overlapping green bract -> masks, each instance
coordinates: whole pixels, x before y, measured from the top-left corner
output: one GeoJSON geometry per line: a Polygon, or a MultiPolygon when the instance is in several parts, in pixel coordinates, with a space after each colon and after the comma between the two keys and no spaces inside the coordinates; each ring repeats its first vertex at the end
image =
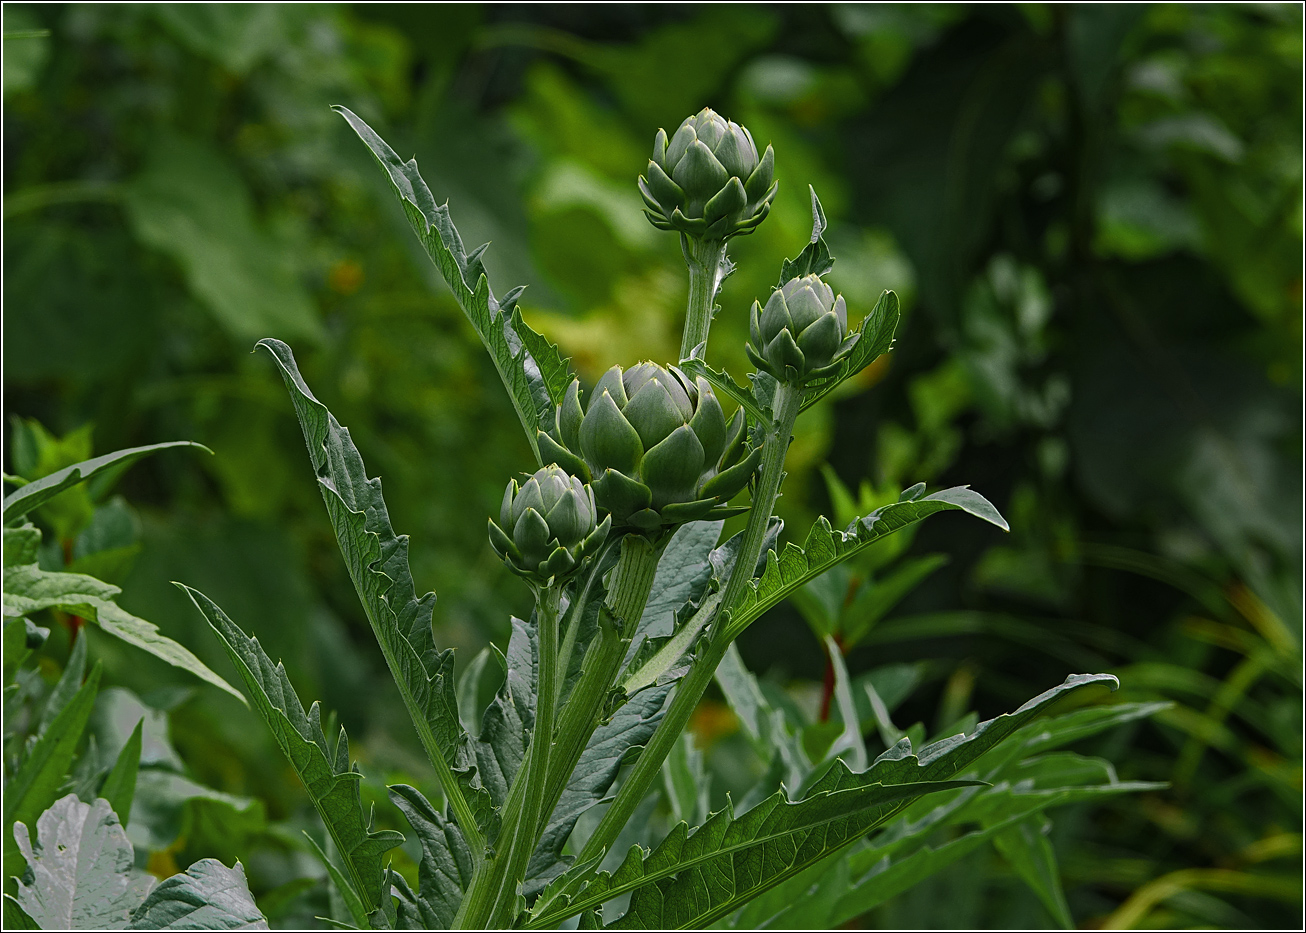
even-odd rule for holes
{"type": "Polygon", "coordinates": [[[923,484],[908,491],[902,501],[888,505],[856,521],[842,532],[833,529],[824,517],[819,518],[809,532],[802,547],[788,541],[779,554],[771,550],[761,577],[750,582],[731,612],[728,632],[732,638],[768,609],[782,601],[790,592],[883,537],[940,511],[961,510],[1007,530],[1007,523],[987,499],[965,486],[946,489],[926,496],[920,496],[924,488],[923,484]]]}
{"type": "Polygon", "coordinates": [[[511,290],[499,302],[489,287],[481,257],[488,243],[468,253],[450,218],[447,204],[439,206],[419,173],[415,158],[403,163],[393,149],[361,119],[344,107],[336,106],[335,110],[345,118],[384,169],[412,227],[489,352],[512,401],[532,448],[536,453],[536,429],[547,428],[573,374],[555,346],[525,324],[515,304],[522,288],[511,290]]]}
{"type": "Polygon", "coordinates": [[[860,331],[849,335],[846,304],[842,295],[836,297],[832,289],[814,273],[803,276],[792,278],[771,293],[764,307],[755,300],[750,312],[750,338],[745,348],[750,359],[759,369],[790,385],[804,385],[815,379],[833,374],[861,337],[860,331]]]}
{"type": "Polygon", "coordinates": [[[611,516],[606,516],[600,524],[593,492],[589,486],[555,465],[548,465],[540,469],[519,487],[515,479],[510,479],[503,498],[498,524],[489,518],[489,537],[493,549],[514,573],[545,586],[568,579],[604,542],[611,524],[611,516]]]}
{"type": "Polygon", "coordinates": [[[254,705],[304,785],[345,862],[357,894],[370,909],[381,903],[383,888],[382,855],[403,842],[403,835],[393,831],[371,832],[363,812],[358,783],[363,775],[350,767],[347,734],[342,727],[333,749],[329,746],[321,725],[319,704],[314,702],[306,714],[281,663],[273,663],[255,638],[245,635],[216,604],[195,589],[178,584],[189,596],[214,631],[245,682],[254,705]]]}
{"type": "Polygon", "coordinates": [[[474,754],[458,716],[453,669],[453,650],[437,651],[430,624],[436,596],[433,592],[417,598],[408,561],[408,539],[393,532],[382,495],[380,479],[367,477],[363,461],[348,432],[314,396],[301,377],[289,346],[268,338],[258,343],[274,356],[291,395],[342,555],[376,636],[424,746],[442,780],[442,786],[461,822],[470,815],[486,836],[492,836],[497,817],[485,791],[476,779],[474,754]]]}
{"type": "Polygon", "coordinates": [[[1117,681],[1111,674],[1075,675],[1012,712],[980,724],[968,735],[958,735],[926,746],[914,756],[906,739],[884,753],[862,774],[854,774],[837,761],[800,802],[789,802],[783,790],[737,819],[724,809],[691,833],[682,822],[652,853],[634,847],[616,872],[594,872],[594,865],[582,866],[558,879],[544,891],[531,913],[528,927],[545,928],[627,892],[632,894],[629,911],[609,926],[624,928],[700,928],[859,838],[913,800],[933,791],[974,786],[975,782],[949,781],[1064,695],[1094,684],[1116,687],[1117,681]]]}
{"type": "Polygon", "coordinates": [[[655,228],[673,230],[707,241],[719,241],[752,232],[768,214],[779,184],[774,181],[774,152],[770,145],[760,157],[749,130],[707,108],[684,120],[670,139],[662,128],[658,131],[646,173],[637,183],[646,207],[645,214],[655,228]]]}

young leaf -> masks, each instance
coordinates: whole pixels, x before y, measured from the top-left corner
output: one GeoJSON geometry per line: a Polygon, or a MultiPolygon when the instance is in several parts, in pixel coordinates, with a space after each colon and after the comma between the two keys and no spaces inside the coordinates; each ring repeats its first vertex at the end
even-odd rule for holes
{"type": "Polygon", "coordinates": [[[573,375],[556,347],[526,325],[514,306],[521,289],[510,292],[500,304],[491,293],[480,258],[485,246],[466,254],[461,238],[451,220],[447,204],[439,206],[419,173],[415,158],[403,163],[393,149],[361,119],[344,107],[332,108],[344,117],[384,169],[415,233],[489,352],[512,401],[529,442],[538,459],[536,429],[547,429],[573,375]]]}
{"type": "Polygon", "coordinates": [[[883,537],[940,511],[961,510],[1008,530],[1007,522],[983,496],[963,486],[943,490],[916,500],[891,503],[856,521],[844,532],[834,531],[824,517],[819,518],[810,531],[802,548],[789,541],[778,556],[773,550],[768,555],[765,569],[760,577],[750,582],[736,605],[732,607],[728,635],[733,639],[765,611],[778,603],[795,589],[883,537]]]}
{"type": "Polygon", "coordinates": [[[813,187],[809,185],[813,218],[813,227],[809,243],[794,260],[785,260],[782,265],[781,276],[775,288],[783,286],[790,279],[811,274],[824,276],[833,268],[834,260],[822,237],[827,225],[827,221],[822,207],[813,187]]]}
{"type": "Polygon", "coordinates": [[[803,401],[800,411],[808,409],[845,380],[855,375],[891,348],[900,313],[898,298],[894,292],[886,290],[870,313],[863,319],[857,330],[859,337],[851,351],[832,373],[808,384],[805,388],[803,401]]]}
{"type": "Polygon", "coordinates": [[[993,841],[996,848],[1042,902],[1056,922],[1064,929],[1073,929],[1075,925],[1068,906],[1062,886],[1055,853],[1047,834],[1051,828],[1051,821],[1040,811],[1008,826],[994,835],[993,841]]]}
{"type": "Polygon", "coordinates": [[[709,382],[718,392],[732,400],[746,411],[754,424],[768,429],[772,424],[772,420],[764,405],[755,397],[753,392],[737,383],[727,372],[714,370],[701,359],[693,358],[680,362],[680,368],[691,377],[700,376],[709,382]]]}
{"type": "Polygon", "coordinates": [[[31,871],[31,884],[18,881],[16,898],[21,908],[43,929],[123,929],[154,883],[152,876],[134,870],[133,849],[107,800],[99,799],[89,806],[70,794],[55,802],[36,822],[37,838],[33,843],[27,826],[20,822],[14,828],[17,844],[31,871]]]}
{"type": "Polygon", "coordinates": [[[21,517],[67,489],[113,469],[121,469],[148,455],[161,450],[178,447],[194,447],[211,454],[212,451],[200,444],[188,441],[175,441],[121,450],[72,465],[26,484],[3,498],[3,522],[7,524],[21,517]]]}
{"type": "Polygon", "coordinates": [[[444,818],[416,788],[400,784],[389,787],[391,800],[401,809],[412,827],[421,846],[422,854],[419,866],[419,889],[410,906],[401,901],[401,916],[408,928],[427,929],[451,929],[453,919],[474,871],[473,857],[459,828],[444,818]],[[416,916],[402,916],[405,912],[412,912],[416,916]]]}
{"type": "Polygon", "coordinates": [[[128,824],[131,806],[134,795],[142,746],[142,733],[144,722],[143,717],[138,722],[101,787],[99,796],[108,801],[125,829],[128,824]]]}
{"type": "Polygon", "coordinates": [[[474,750],[458,716],[452,649],[436,650],[431,626],[435,593],[417,597],[408,561],[408,538],[394,533],[384,502],[379,478],[367,478],[364,463],[348,432],[313,395],[300,374],[289,346],[269,338],[257,344],[270,352],[280,368],[301,425],[315,475],[350,576],[424,748],[440,779],[441,787],[473,849],[479,851],[493,833],[496,816],[489,795],[477,780],[474,750]]]}
{"type": "Polygon", "coordinates": [[[101,673],[101,664],[97,662],[86,680],[52,721],[24,759],[20,768],[9,780],[4,789],[3,802],[5,841],[4,869],[6,876],[22,872],[22,864],[14,842],[15,824],[20,821],[29,825],[54,802],[93,707],[101,673]]]}
{"type": "Polygon", "coordinates": [[[210,599],[193,589],[177,583],[187,594],[213,629],[247,686],[254,705],[272,732],[278,744],[303,783],[346,864],[355,893],[367,904],[379,904],[382,890],[382,854],[403,842],[402,834],[392,831],[370,832],[362,807],[358,783],[362,775],[350,767],[347,738],[342,727],[333,754],[321,727],[320,705],[314,702],[306,714],[281,663],[273,664],[256,639],[245,635],[210,599]]]}
{"type": "Polygon", "coordinates": [[[161,634],[153,624],[128,613],[111,600],[121,592],[119,588],[83,574],[42,571],[35,560],[40,538],[40,531],[29,523],[19,528],[3,529],[5,555],[4,580],[4,611],[7,616],[25,615],[45,608],[58,608],[78,615],[92,622],[104,631],[226,691],[243,703],[244,699],[238,691],[205,665],[185,647],[161,634]]]}
{"type": "Polygon", "coordinates": [[[651,854],[634,848],[616,872],[594,874],[578,871],[557,880],[546,910],[530,917],[530,928],[550,925],[626,892],[632,892],[630,910],[614,925],[659,928],[703,926],[828,855],[856,841],[914,799],[932,791],[975,786],[975,782],[946,782],[1063,696],[1092,684],[1118,684],[1112,675],[1074,675],[1010,713],[979,724],[971,734],[955,736],[927,746],[914,756],[906,739],[880,756],[867,771],[855,776],[839,761],[816,783],[802,802],[789,802],[783,790],[735,821],[727,806],[690,835],[682,823],[651,854]]]}
{"type": "Polygon", "coordinates": [[[216,859],[206,858],[193,863],[186,871],[169,877],[155,887],[133,914],[128,930],[268,930],[269,926],[250,893],[243,868],[238,861],[233,868],[228,868],[216,859]]]}

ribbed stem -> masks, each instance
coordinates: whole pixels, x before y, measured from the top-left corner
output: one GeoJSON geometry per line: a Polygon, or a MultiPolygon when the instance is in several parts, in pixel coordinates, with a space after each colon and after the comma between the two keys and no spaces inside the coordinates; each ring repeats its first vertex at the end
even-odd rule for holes
{"type": "Polygon", "coordinates": [[[721,270],[726,250],[726,241],[706,242],[681,234],[682,247],[689,273],[689,291],[687,309],[680,352],[680,359],[688,359],[695,348],[708,339],[717,293],[721,283],[721,270]]]}
{"type": "MultiPolygon", "coordinates": [[[[597,855],[612,844],[658,776],[662,764],[688,723],[733,637],[731,633],[714,626],[707,648],[677,687],[670,707],[577,860],[584,861],[597,855]]],[[[721,613],[729,610],[753,575],[783,475],[784,460],[802,399],[801,389],[781,385],[777,389],[773,407],[775,420],[763,446],[762,469],[741,548],[723,594],[721,613]]]]}
{"type": "Polygon", "coordinates": [[[530,857],[536,845],[551,752],[559,680],[557,676],[559,585],[541,589],[537,602],[538,646],[536,709],[531,743],[503,810],[503,819],[498,840],[501,851],[492,859],[486,859],[486,871],[475,874],[453,925],[458,928],[505,928],[512,922],[519,884],[524,880],[530,857]]]}

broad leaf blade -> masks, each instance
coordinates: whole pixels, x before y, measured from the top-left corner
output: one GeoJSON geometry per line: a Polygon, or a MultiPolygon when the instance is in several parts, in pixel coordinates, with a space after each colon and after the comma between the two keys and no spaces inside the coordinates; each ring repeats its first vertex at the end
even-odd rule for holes
{"type": "Polygon", "coordinates": [[[508,294],[501,305],[490,290],[480,258],[481,249],[467,254],[446,205],[438,205],[420,174],[414,158],[404,163],[389,145],[361,119],[344,107],[333,107],[348,122],[385,171],[415,233],[488,350],[513,403],[533,451],[538,458],[536,431],[551,426],[554,411],[574,376],[554,345],[526,325],[513,305],[520,289],[508,294]]]}
{"type": "Polygon", "coordinates": [[[19,518],[48,501],[67,489],[111,470],[124,468],[144,457],[161,450],[179,447],[194,447],[211,454],[211,450],[200,444],[188,441],[175,441],[121,450],[75,464],[28,483],[3,498],[3,522],[7,524],[19,518]]]}
{"type": "Polygon", "coordinates": [[[452,649],[438,651],[434,643],[431,623],[436,594],[417,596],[408,561],[408,537],[396,535],[391,525],[378,478],[368,478],[361,456],[347,431],[313,395],[300,374],[289,346],[270,338],[257,344],[270,352],[280,368],[301,425],[313,468],[346,566],[410,716],[458,820],[473,847],[494,834],[495,813],[489,795],[478,783],[471,741],[459,720],[452,649]]]}
{"type": "Polygon", "coordinates": [[[857,520],[844,532],[835,531],[823,516],[813,525],[802,547],[789,541],[778,556],[774,550],[769,553],[762,576],[750,582],[731,611],[729,637],[736,637],[748,625],[799,587],[867,547],[875,541],[940,511],[961,510],[1008,530],[1007,522],[983,496],[964,486],[949,488],[921,498],[889,504],[857,520]]]}
{"type": "Polygon", "coordinates": [[[419,889],[414,898],[417,916],[408,919],[416,922],[412,927],[430,929],[451,929],[453,920],[474,871],[474,860],[463,835],[457,826],[444,818],[415,787],[400,784],[389,787],[391,799],[403,812],[413,829],[421,846],[422,856],[419,865],[419,889]]]}
{"type": "Polygon", "coordinates": [[[215,859],[207,858],[195,862],[183,873],[171,876],[154,888],[133,915],[129,930],[268,930],[269,926],[250,893],[243,868],[238,861],[233,868],[228,868],[215,859]]]}
{"type": "Polygon", "coordinates": [[[402,834],[392,831],[371,832],[363,812],[358,784],[361,775],[350,768],[347,740],[342,729],[334,753],[329,748],[320,722],[320,707],[315,702],[306,714],[281,663],[274,664],[255,638],[247,636],[214,603],[197,590],[178,584],[189,596],[214,631],[245,682],[254,706],[267,724],[283,753],[302,781],[347,866],[358,897],[368,904],[378,904],[382,896],[382,854],[403,842],[402,834]]]}
{"type": "Polygon", "coordinates": [[[16,898],[22,909],[43,929],[125,929],[133,910],[142,902],[154,881],[150,876],[135,872],[132,847],[107,800],[99,799],[91,806],[69,794],[55,803],[36,821],[37,837],[33,843],[26,825],[20,823],[14,827],[18,845],[31,871],[31,884],[19,881],[16,898]]]}
{"type": "Polygon", "coordinates": [[[182,645],[161,634],[156,626],[123,610],[113,600],[121,591],[117,587],[83,574],[42,571],[36,563],[36,547],[40,539],[40,532],[31,524],[3,530],[6,556],[4,571],[4,612],[6,616],[24,616],[42,609],[59,608],[91,621],[104,631],[224,690],[243,703],[244,699],[241,694],[182,645]]]}

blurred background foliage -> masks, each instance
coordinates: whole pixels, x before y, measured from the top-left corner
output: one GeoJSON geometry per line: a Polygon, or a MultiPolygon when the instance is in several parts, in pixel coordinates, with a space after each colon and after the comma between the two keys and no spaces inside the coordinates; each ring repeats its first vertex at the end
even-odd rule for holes
{"type": "MultiPolygon", "coordinates": [[[[975,711],[987,719],[1081,670],[1118,673],[1121,700],[1172,700],[1170,709],[1091,745],[1127,778],[1171,781],[1170,790],[1061,813],[1052,832],[1074,916],[1089,925],[1298,927],[1300,915],[1302,712],[1302,13],[1299,5],[49,5],[4,5],[4,400],[7,472],[32,477],[119,447],[186,438],[216,453],[149,458],[116,483],[80,487],[40,511],[50,570],[72,564],[124,587],[123,604],[230,675],[216,642],[169,580],[204,589],[350,728],[381,823],[405,829],[383,785],[430,780],[334,546],[280,379],[250,348],[263,335],[290,341],[310,384],[352,431],[412,548],[417,585],[438,590],[437,640],[475,651],[527,607],[527,592],[497,564],[483,534],[507,478],[532,462],[493,369],[356,139],[328,105],[347,104],[419,165],[471,244],[493,241],[485,260],[496,290],[526,283],[523,311],[591,383],[608,365],[675,356],[686,286],[679,246],[644,221],[634,183],[656,131],[709,104],[775,146],[780,192],[770,219],[730,249],[740,270],[725,283],[709,359],[742,377],[747,308],[809,236],[808,183],[822,195],[837,263],[831,278],[857,319],[889,287],[905,304],[897,349],[801,422],[780,512],[793,529],[822,512],[845,522],[915,483],[973,483],[1010,518],[1011,536],[960,518],[939,518],[759,621],[740,643],[746,661],[823,736],[832,645],[857,674],[893,683],[894,719],[933,732],[975,711]]],[[[320,870],[297,839],[313,814],[264,730],[230,699],[89,631],[108,672],[95,732],[111,755],[147,706],[146,815],[132,820],[133,841],[159,874],[204,856],[243,857],[262,908],[279,924],[309,923],[328,908],[320,870]]],[[[1043,926],[1051,918],[997,855],[981,852],[861,919],[867,927],[1043,926]]],[[[695,723],[721,805],[748,752],[725,705],[707,699],[695,723]]],[[[51,682],[68,648],[66,630],[46,648],[51,682]]]]}

